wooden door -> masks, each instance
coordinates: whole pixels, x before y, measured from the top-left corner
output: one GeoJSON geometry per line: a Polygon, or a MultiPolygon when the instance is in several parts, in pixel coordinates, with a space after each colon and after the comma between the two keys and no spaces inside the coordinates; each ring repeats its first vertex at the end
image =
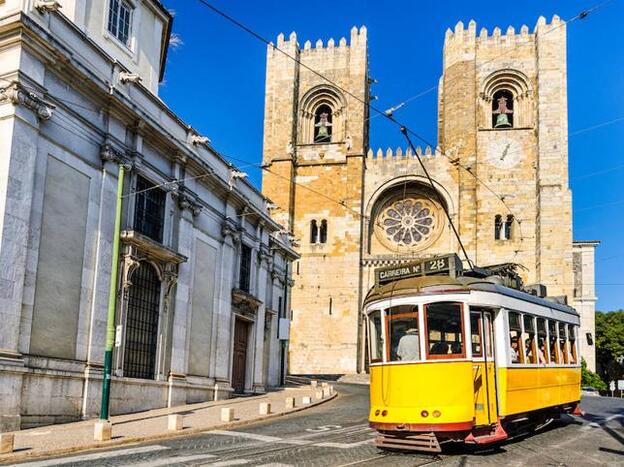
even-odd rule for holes
{"type": "Polygon", "coordinates": [[[248,337],[248,323],[240,319],[236,319],[234,333],[233,354],[232,385],[234,392],[240,394],[244,392],[245,387],[246,365],[248,337]]]}

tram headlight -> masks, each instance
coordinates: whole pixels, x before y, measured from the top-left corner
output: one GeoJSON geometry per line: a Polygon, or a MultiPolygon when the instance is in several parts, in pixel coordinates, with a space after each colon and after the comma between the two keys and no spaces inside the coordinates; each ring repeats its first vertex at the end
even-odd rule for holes
{"type": "Polygon", "coordinates": [[[387,410],[383,410],[381,413],[381,415],[385,417],[387,414],[387,410]]]}
{"type": "Polygon", "coordinates": [[[380,414],[380,410],[378,409],[377,409],[374,414],[376,415],[374,416],[378,416],[380,414]]]}
{"type": "Polygon", "coordinates": [[[425,418],[429,416],[429,412],[427,410],[423,410],[422,412],[421,410],[421,415],[424,419],[425,418]]]}
{"type": "Polygon", "coordinates": [[[441,416],[441,412],[437,410],[435,410],[434,412],[433,410],[432,416],[436,418],[440,417],[441,416]]]}

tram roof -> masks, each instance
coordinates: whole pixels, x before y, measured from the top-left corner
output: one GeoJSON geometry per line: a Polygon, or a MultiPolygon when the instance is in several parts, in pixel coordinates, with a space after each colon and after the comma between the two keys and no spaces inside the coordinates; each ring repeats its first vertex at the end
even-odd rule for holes
{"type": "Polygon", "coordinates": [[[429,295],[436,292],[442,293],[481,291],[496,293],[542,306],[579,316],[579,314],[574,308],[515,289],[494,283],[485,279],[461,276],[455,278],[443,275],[414,277],[398,280],[374,287],[369,291],[364,301],[365,305],[375,301],[396,297],[403,297],[407,295],[429,295]]]}

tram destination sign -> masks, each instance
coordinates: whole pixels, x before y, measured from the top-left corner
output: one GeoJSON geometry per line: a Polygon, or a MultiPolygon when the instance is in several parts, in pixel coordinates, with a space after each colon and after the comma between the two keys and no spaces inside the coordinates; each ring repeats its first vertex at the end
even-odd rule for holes
{"type": "Polygon", "coordinates": [[[377,286],[385,284],[394,281],[412,277],[432,275],[447,275],[454,277],[461,274],[462,270],[462,262],[456,254],[451,254],[422,260],[407,262],[403,264],[395,266],[379,268],[375,270],[375,278],[377,286]]]}

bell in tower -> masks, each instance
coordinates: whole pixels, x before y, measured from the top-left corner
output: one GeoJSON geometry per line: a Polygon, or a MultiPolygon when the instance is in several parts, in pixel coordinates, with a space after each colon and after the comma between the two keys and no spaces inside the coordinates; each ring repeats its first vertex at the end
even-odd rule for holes
{"type": "Polygon", "coordinates": [[[317,112],[315,127],[315,132],[314,143],[331,142],[331,129],[332,125],[331,120],[331,110],[326,106],[321,106],[317,112]]]}
{"type": "Polygon", "coordinates": [[[507,102],[508,98],[504,96],[500,96],[497,100],[498,105],[497,109],[493,110],[493,114],[496,118],[494,126],[496,128],[506,128],[512,127],[511,118],[513,111],[512,109],[507,107],[507,102]]]}

